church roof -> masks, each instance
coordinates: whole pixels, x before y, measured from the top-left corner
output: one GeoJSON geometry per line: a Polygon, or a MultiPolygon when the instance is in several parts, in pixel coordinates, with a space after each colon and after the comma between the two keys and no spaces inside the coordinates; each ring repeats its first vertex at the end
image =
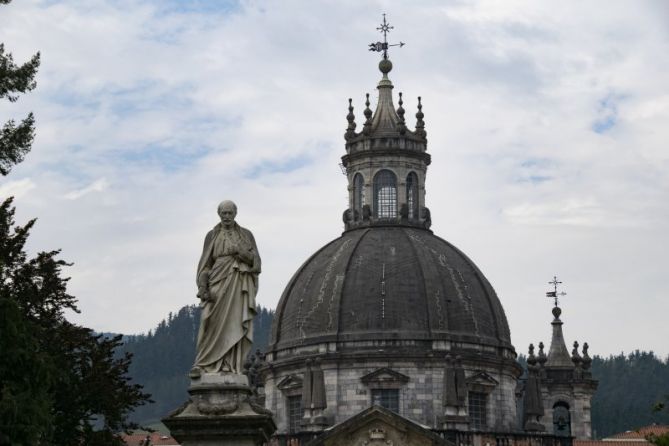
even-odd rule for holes
{"type": "Polygon", "coordinates": [[[508,323],[497,295],[482,273],[466,255],[449,243],[427,230],[401,226],[379,226],[348,231],[319,250],[301,266],[290,281],[279,302],[273,324],[270,350],[279,350],[296,346],[335,341],[359,341],[385,339],[448,340],[469,344],[511,347],[508,323]]]}

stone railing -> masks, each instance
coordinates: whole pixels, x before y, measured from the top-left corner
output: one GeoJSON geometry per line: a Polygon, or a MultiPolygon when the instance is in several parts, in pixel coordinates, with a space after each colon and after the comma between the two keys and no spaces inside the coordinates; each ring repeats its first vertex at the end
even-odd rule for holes
{"type": "MultiPolygon", "coordinates": [[[[432,430],[436,434],[457,446],[573,446],[573,438],[543,434],[515,433],[481,432],[472,432],[449,430],[432,430]]],[[[303,446],[309,443],[313,439],[317,437],[318,433],[308,432],[303,433],[276,435],[272,439],[266,446],[303,446]]]]}

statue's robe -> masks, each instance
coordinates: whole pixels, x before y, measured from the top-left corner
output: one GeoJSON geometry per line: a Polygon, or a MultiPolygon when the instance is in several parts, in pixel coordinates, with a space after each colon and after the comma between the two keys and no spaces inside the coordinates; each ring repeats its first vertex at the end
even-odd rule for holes
{"type": "Polygon", "coordinates": [[[235,223],[231,229],[226,229],[219,223],[205,237],[204,248],[198,267],[196,281],[200,289],[204,286],[208,288],[209,298],[203,305],[198,336],[196,357],[194,366],[205,372],[225,372],[242,373],[243,362],[252,348],[253,335],[252,322],[255,315],[255,298],[258,286],[258,275],[260,271],[260,259],[254,238],[251,232],[235,223]],[[233,255],[230,248],[234,244],[240,248],[238,254],[233,255]]]}

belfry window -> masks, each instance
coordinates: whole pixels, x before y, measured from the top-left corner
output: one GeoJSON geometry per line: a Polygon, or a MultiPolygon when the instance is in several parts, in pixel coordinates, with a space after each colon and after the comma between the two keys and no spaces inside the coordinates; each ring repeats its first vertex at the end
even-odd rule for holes
{"type": "Polygon", "coordinates": [[[571,436],[571,427],[569,405],[562,401],[555,403],[553,410],[553,434],[557,436],[571,436]]]}
{"type": "Polygon", "coordinates": [[[418,181],[417,176],[413,171],[407,176],[406,183],[406,192],[408,212],[408,216],[409,220],[413,220],[418,218],[418,181]]]}
{"type": "Polygon", "coordinates": [[[470,425],[474,430],[484,430],[487,426],[487,393],[468,391],[468,401],[470,425]]]}
{"type": "Polygon", "coordinates": [[[380,219],[389,218],[396,218],[397,214],[397,181],[394,173],[389,170],[381,170],[375,175],[373,183],[374,187],[374,198],[375,210],[374,208],[375,217],[380,219]]]}
{"type": "Polygon", "coordinates": [[[361,217],[362,214],[362,209],[365,204],[364,181],[363,176],[359,173],[357,173],[354,178],[354,189],[353,193],[354,203],[354,210],[358,212],[361,217]]]}

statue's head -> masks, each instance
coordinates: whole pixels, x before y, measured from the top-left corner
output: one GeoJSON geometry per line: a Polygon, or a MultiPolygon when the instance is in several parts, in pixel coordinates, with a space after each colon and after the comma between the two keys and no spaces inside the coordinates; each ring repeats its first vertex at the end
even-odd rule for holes
{"type": "Polygon", "coordinates": [[[218,207],[218,214],[224,227],[231,227],[234,223],[235,218],[237,214],[237,208],[234,202],[229,200],[225,200],[220,203],[218,207]]]}

